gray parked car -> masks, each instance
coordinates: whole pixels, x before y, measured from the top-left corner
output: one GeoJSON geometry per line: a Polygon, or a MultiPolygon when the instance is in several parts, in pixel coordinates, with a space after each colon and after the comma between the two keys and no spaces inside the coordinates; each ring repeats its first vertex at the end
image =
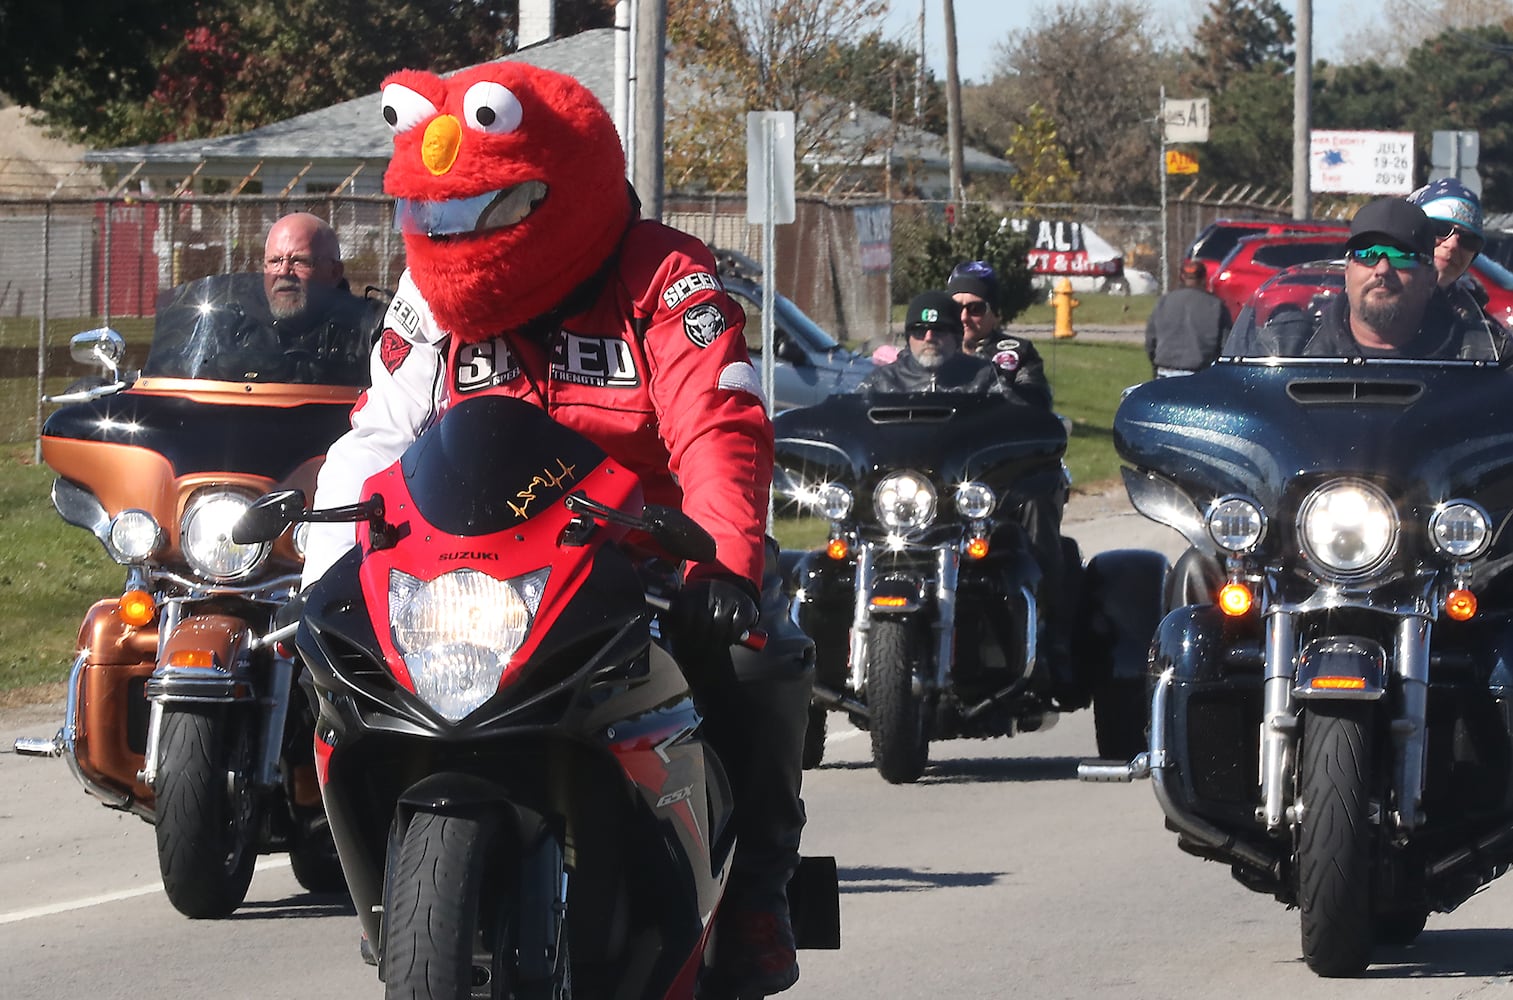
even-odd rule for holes
{"type": "MultiPolygon", "coordinates": [[[[849,351],[782,294],[774,298],[774,412],[818,403],[832,393],[853,392],[874,366],[872,360],[849,351]]],[[[745,255],[715,248],[721,281],[746,312],[745,337],[754,364],[761,370],[763,290],[760,283],[761,267],[745,255]]]]}

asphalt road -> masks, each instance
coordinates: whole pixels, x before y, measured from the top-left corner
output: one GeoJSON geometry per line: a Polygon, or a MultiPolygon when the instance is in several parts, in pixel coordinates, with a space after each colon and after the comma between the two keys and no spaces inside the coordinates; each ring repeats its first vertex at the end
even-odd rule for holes
{"type": "MultiPolygon", "coordinates": [[[[871,768],[867,738],[833,717],[826,763],[806,775],[807,853],[835,855],[841,874],[843,948],[802,954],[803,978],[784,1000],[928,1000],[1015,997],[1132,1000],[1273,1000],[1277,997],[1463,1000],[1508,996],[1513,976],[1513,882],[1495,884],[1451,915],[1435,915],[1414,947],[1382,950],[1365,978],[1346,981],[1314,978],[1299,959],[1298,913],[1237,886],[1224,867],[1183,855],[1167,831],[1148,785],[1083,785],[1074,778],[1077,761],[1094,753],[1090,713],[1067,714],[1052,730],[1007,740],[938,742],[925,777],[915,786],[887,786],[871,768]]],[[[86,797],[61,761],[23,760],[8,752],[15,734],[50,735],[61,707],[48,705],[0,713],[0,951],[0,998],[178,999],[377,998],[382,988],[358,957],[356,919],[341,900],[302,895],[282,857],[263,859],[246,906],[230,920],[191,922],[172,911],[158,884],[152,829],[134,817],[110,812],[86,797]]],[[[1175,552],[1176,537],[1127,512],[1117,496],[1077,501],[1067,527],[1089,554],[1111,546],[1149,545],[1175,552]]]]}

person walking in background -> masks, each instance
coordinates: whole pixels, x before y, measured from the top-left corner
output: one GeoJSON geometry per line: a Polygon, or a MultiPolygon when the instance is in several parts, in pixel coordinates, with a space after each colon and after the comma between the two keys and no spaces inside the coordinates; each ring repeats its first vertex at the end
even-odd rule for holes
{"type": "Polygon", "coordinates": [[[1202,261],[1185,260],[1179,270],[1179,286],[1163,295],[1154,308],[1146,326],[1145,346],[1156,377],[1187,375],[1207,366],[1217,358],[1221,345],[1231,326],[1232,318],[1221,300],[1206,290],[1207,269],[1202,261]]]}

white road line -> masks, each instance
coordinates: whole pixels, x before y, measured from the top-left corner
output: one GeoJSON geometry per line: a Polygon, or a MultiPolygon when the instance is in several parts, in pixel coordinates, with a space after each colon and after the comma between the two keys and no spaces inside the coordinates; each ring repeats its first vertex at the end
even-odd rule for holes
{"type": "MultiPolygon", "coordinates": [[[[163,888],[159,882],[146,886],[106,893],[74,900],[55,903],[26,909],[0,913],[0,925],[14,923],[161,892],[163,888]]],[[[289,866],[288,855],[261,858],[256,862],[254,871],[260,871],[289,866]]]]}

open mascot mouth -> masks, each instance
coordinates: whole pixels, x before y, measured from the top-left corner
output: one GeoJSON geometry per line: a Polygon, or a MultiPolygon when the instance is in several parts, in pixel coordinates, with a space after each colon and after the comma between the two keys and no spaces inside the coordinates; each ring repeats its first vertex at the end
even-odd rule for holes
{"type": "Polygon", "coordinates": [[[401,199],[396,202],[395,227],[399,232],[422,235],[434,239],[443,239],[466,234],[476,234],[512,226],[526,219],[545,201],[549,190],[544,182],[532,180],[520,184],[470,197],[443,201],[401,199]]]}

